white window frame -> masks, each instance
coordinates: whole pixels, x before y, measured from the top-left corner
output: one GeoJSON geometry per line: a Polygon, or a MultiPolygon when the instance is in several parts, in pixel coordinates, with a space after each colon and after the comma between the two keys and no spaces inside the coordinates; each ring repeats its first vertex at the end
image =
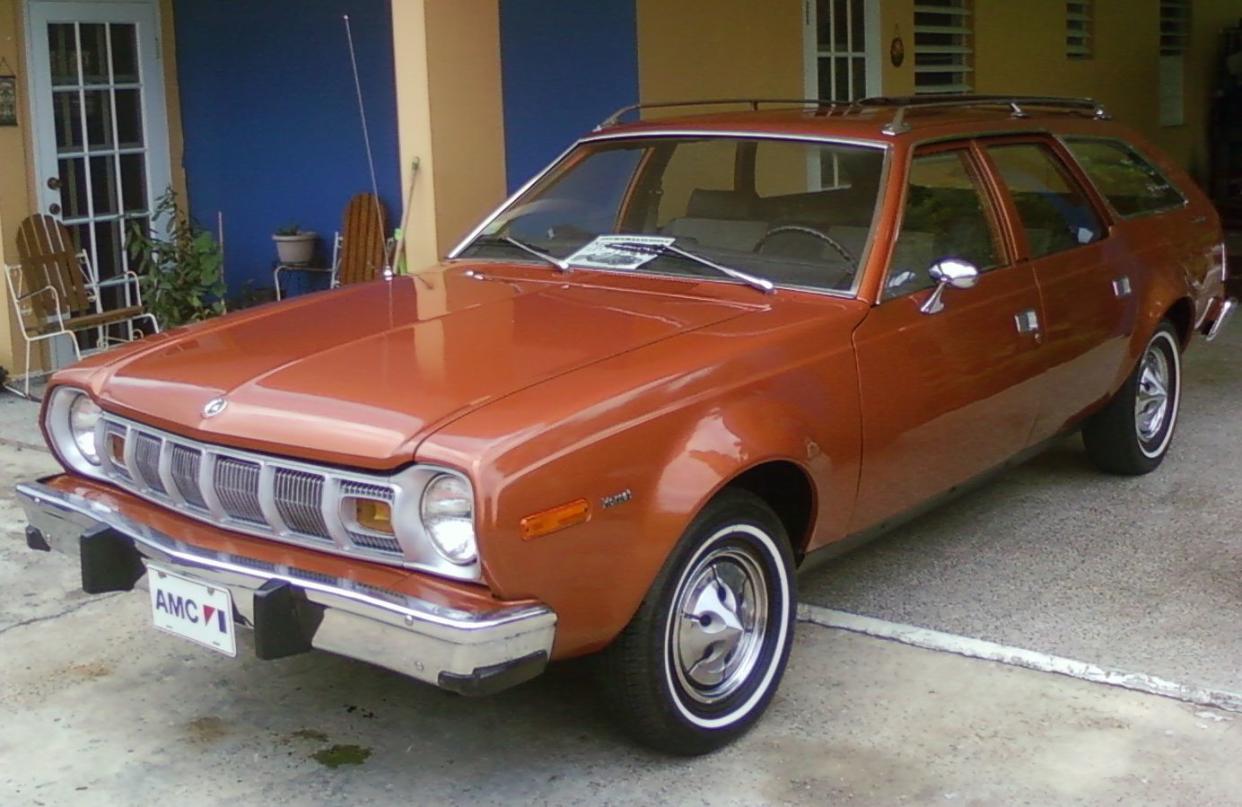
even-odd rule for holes
{"type": "Polygon", "coordinates": [[[958,93],[971,93],[976,83],[973,78],[974,68],[974,27],[971,21],[973,9],[969,0],[916,0],[913,8],[915,15],[913,53],[915,80],[915,94],[958,93]],[[919,24],[918,19],[919,14],[934,14],[958,18],[954,24],[946,25],[919,24]],[[919,75],[941,74],[954,76],[954,80],[944,84],[920,87],[918,83],[919,75]],[[954,44],[929,43],[921,40],[920,35],[952,35],[956,39],[954,44]],[[927,64],[920,57],[929,55],[954,57],[952,62],[944,64],[927,64]]]}
{"type": "MultiPolygon", "coordinates": [[[[835,85],[825,94],[819,84],[819,63],[821,59],[847,58],[848,69],[853,70],[853,58],[863,57],[865,66],[865,96],[882,96],[882,76],[880,14],[880,0],[864,0],[864,35],[866,40],[860,48],[858,43],[850,42],[852,31],[846,35],[849,47],[843,51],[835,51],[835,38],[831,36],[827,44],[818,43],[818,5],[816,0],[803,0],[804,9],[803,30],[804,76],[804,89],[806,97],[843,102],[857,99],[839,99],[834,97],[835,85]]],[[[847,0],[831,0],[831,2],[846,2],[847,20],[853,17],[847,0]]],[[[833,65],[834,77],[836,65],[834,60],[833,65]]],[[[851,79],[849,86],[854,86],[851,79]]]]}

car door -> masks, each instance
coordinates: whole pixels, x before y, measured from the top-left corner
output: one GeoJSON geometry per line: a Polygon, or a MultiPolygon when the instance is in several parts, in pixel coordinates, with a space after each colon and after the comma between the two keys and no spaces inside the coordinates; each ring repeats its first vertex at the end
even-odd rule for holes
{"type": "Polygon", "coordinates": [[[911,158],[900,225],[879,299],[854,334],[863,418],[863,457],[858,499],[851,531],[870,528],[992,468],[1027,446],[1038,407],[1040,300],[1030,263],[1015,263],[1001,207],[977,146],[965,142],[921,148],[911,158]],[[941,311],[925,314],[922,308],[934,291],[927,269],[931,263],[946,258],[964,259],[981,270],[974,289],[945,289],[941,311]]]}
{"type": "Polygon", "coordinates": [[[1124,362],[1129,338],[1136,320],[1139,278],[1126,254],[1126,245],[1110,237],[1099,202],[1091,197],[1062,155],[1058,146],[1048,139],[1027,137],[995,139],[982,142],[983,150],[996,176],[1014,231],[1018,262],[1031,266],[1044,306],[1042,351],[1047,368],[1042,401],[1033,436],[1037,440],[1055,435],[1091,406],[1104,400],[1112,391],[1124,362]]]}

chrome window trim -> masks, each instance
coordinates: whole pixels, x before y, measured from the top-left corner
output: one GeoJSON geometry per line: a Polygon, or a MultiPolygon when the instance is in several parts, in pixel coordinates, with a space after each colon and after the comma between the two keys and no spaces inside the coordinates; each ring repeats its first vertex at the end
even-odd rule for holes
{"type": "MultiPolygon", "coordinates": [[[[450,251],[446,257],[450,260],[460,259],[460,255],[500,214],[561,164],[579,147],[597,142],[691,137],[702,139],[741,139],[787,141],[872,148],[883,152],[881,174],[866,246],[858,260],[858,265],[850,290],[840,290],[776,283],[775,288],[845,299],[856,299],[874,247],[873,235],[883,211],[882,197],[888,181],[894,143],[882,140],[793,133],[778,133],[750,130],[702,130],[671,128],[633,132],[601,132],[580,138],[491,212],[488,216],[450,251]]],[[[592,266],[587,272],[668,279],[682,279],[694,282],[718,283],[733,286],[740,285],[737,280],[637,270],[612,270],[592,266]]]]}
{"type": "Polygon", "coordinates": [[[222,529],[320,551],[472,581],[481,579],[481,567],[478,559],[467,565],[457,565],[440,555],[418,516],[418,505],[427,482],[443,472],[463,479],[474,490],[469,478],[456,469],[430,464],[415,464],[388,475],[345,470],[289,458],[228,447],[191,438],[105,411],[99,421],[125,429],[125,466],[130,478],[119,475],[110,456],[102,457],[101,478],[128,493],[192,519],[222,529]],[[392,490],[394,523],[402,524],[396,537],[401,554],[361,547],[351,540],[340,512],[342,481],[351,481],[392,490]],[[320,476],[324,480],[319,504],[329,537],[318,538],[291,530],[280,514],[275,502],[274,479],[279,468],[320,476]],[[229,517],[219,499],[214,482],[216,462],[220,457],[259,464],[258,498],[267,526],[229,517]],[[208,507],[206,512],[187,503],[172,479],[170,442],[200,452],[198,490],[208,507]],[[169,495],[162,494],[148,486],[136,471],[133,434],[136,430],[162,439],[160,468],[169,467],[168,475],[160,474],[169,495]]]}
{"type": "Polygon", "coordinates": [[[1152,160],[1148,154],[1134,144],[1120,137],[1102,135],[1054,134],[1053,136],[1065,150],[1105,204],[1110,212],[1117,220],[1128,221],[1179,210],[1186,210],[1190,205],[1190,199],[1178,184],[1171,180],[1165,172],[1152,160]],[[1136,155],[1182,199],[1181,203],[1125,215],[1117,211],[1111,200],[1099,187],[1070,145],[1071,140],[1092,141],[1116,144],[1136,155]]]}

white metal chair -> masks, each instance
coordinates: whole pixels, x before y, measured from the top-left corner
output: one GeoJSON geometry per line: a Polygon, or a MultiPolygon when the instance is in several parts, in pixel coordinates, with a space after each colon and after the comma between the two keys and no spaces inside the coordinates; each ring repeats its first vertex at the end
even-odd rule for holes
{"type": "Polygon", "coordinates": [[[361,193],[354,196],[345,208],[342,225],[343,229],[334,235],[331,267],[278,265],[272,273],[277,300],[282,299],[283,293],[280,284],[280,275],[288,271],[330,272],[330,287],[374,280],[385,267],[391,242],[386,236],[386,217],[382,206],[372,193],[361,193]]]}

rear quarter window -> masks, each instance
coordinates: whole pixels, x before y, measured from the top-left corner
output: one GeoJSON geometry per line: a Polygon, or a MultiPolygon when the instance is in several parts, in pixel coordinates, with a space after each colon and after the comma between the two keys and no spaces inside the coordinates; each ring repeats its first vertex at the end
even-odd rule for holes
{"type": "Polygon", "coordinates": [[[1120,216],[1127,218],[1150,214],[1182,206],[1186,203],[1186,198],[1167,178],[1134,148],[1120,141],[1109,140],[1067,138],[1065,142],[1077,161],[1100,193],[1104,196],[1120,216]]]}

